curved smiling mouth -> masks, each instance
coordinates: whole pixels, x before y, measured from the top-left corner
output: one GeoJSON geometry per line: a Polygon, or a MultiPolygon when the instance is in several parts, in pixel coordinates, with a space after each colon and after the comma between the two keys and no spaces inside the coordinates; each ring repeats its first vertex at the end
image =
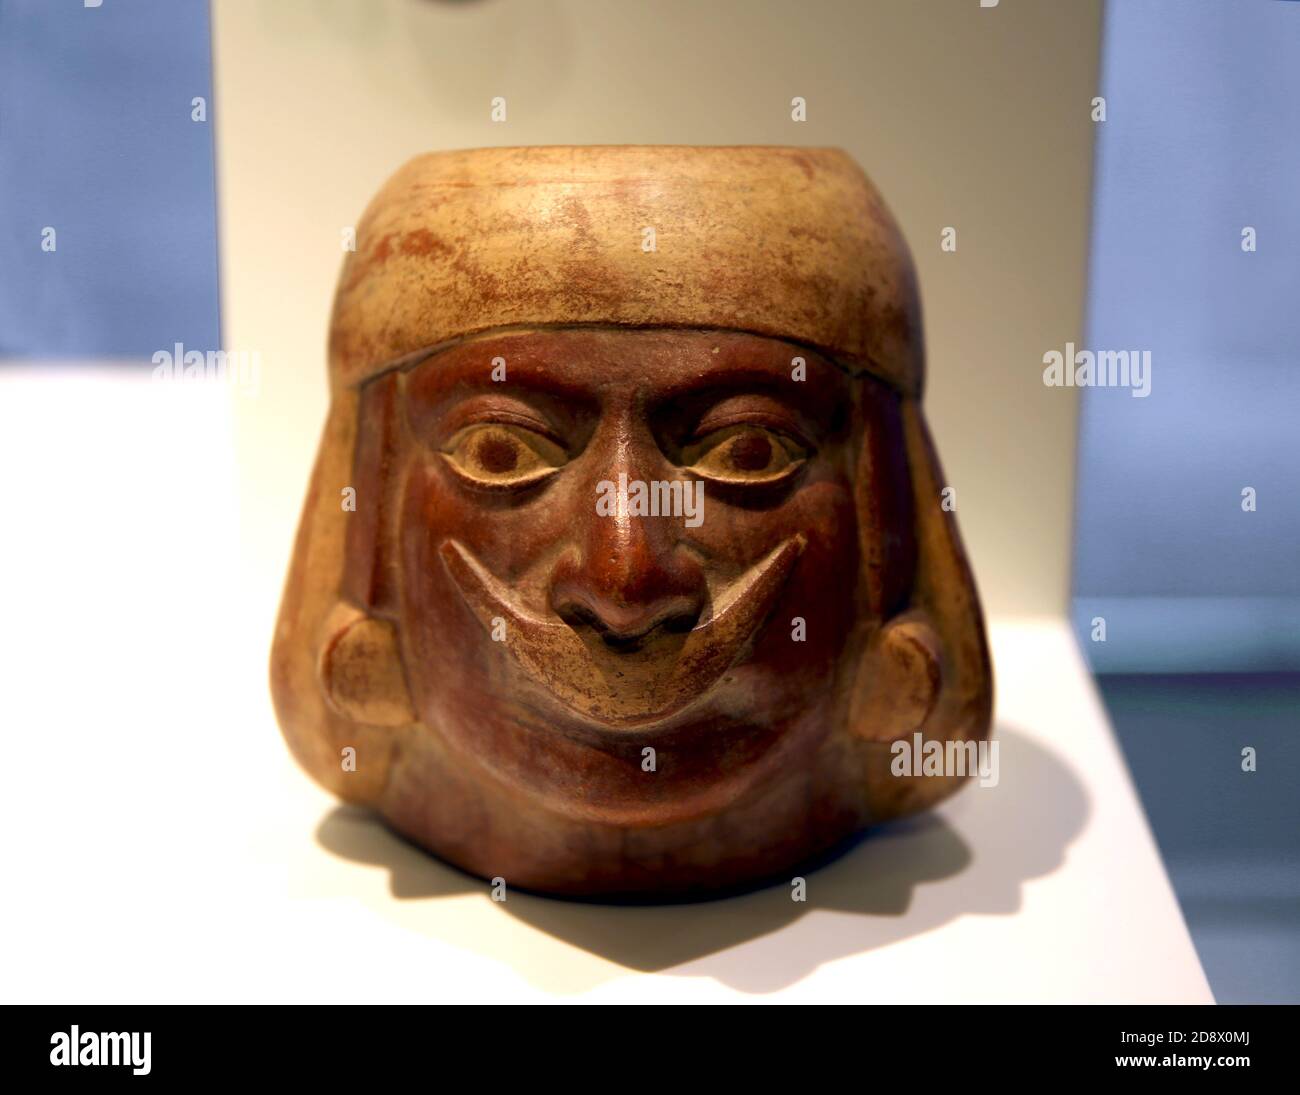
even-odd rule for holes
{"type": "Polygon", "coordinates": [[[522,606],[511,591],[482,565],[464,545],[448,538],[439,548],[443,563],[463,599],[485,629],[496,636],[500,620],[505,622],[504,645],[524,673],[571,709],[590,720],[612,726],[633,727],[664,720],[706,693],[735,662],[770,614],[806,541],[800,534],[786,540],[733,581],[716,590],[711,609],[692,629],[676,634],[666,633],[649,642],[610,643],[557,617],[540,617],[522,606]]]}

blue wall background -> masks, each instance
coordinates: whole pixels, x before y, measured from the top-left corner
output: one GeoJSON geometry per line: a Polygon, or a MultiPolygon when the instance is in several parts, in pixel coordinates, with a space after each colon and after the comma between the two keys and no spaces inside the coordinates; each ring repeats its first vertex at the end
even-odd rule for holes
{"type": "Polygon", "coordinates": [[[1152,393],[1143,399],[1119,389],[1084,389],[1078,455],[1074,614],[1085,651],[1099,670],[1266,670],[1300,666],[1300,3],[1269,0],[1126,0],[1108,3],[1104,27],[1102,87],[1109,117],[1098,129],[1087,346],[1152,350],[1152,393]],[[1257,230],[1257,252],[1243,253],[1240,234],[1246,225],[1257,230]],[[1257,490],[1257,512],[1243,513],[1240,493],[1247,485],[1257,490]],[[1091,619],[1106,619],[1106,643],[1091,641],[1091,619]]]}
{"type": "Polygon", "coordinates": [[[99,8],[86,8],[81,0],[0,0],[0,345],[0,357],[147,357],[179,341],[196,350],[220,346],[212,116],[212,84],[209,15],[206,0],[106,0],[99,8]],[[191,121],[191,101],[199,96],[207,102],[207,122],[191,121]],[[43,227],[55,227],[57,250],[49,254],[41,249],[43,227]]]}
{"type": "Polygon", "coordinates": [[[1102,87],[1109,119],[1098,127],[1087,344],[1091,348],[1152,350],[1152,393],[1143,400],[1117,389],[1084,389],[1078,453],[1074,619],[1129,764],[1210,983],[1219,1002],[1300,1002],[1300,801],[1296,793],[1300,756],[1300,354],[1300,4],[1278,0],[1110,0],[1104,25],[1102,87]],[[1241,490],[1255,487],[1258,511],[1242,512],[1241,490]],[[1241,231],[1255,228],[1258,251],[1242,252],[1241,231]],[[1106,619],[1106,642],[1093,642],[1091,620],[1106,619]],[[1242,749],[1256,750],[1256,770],[1242,770],[1242,749]]]}

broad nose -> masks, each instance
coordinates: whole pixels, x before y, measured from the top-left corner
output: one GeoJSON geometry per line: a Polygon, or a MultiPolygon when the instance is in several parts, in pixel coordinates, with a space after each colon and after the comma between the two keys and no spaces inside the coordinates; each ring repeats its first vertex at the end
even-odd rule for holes
{"type": "Polygon", "coordinates": [[[657,451],[638,456],[638,447],[625,438],[610,446],[610,459],[592,461],[599,474],[593,474],[577,517],[576,545],[559,560],[552,578],[551,608],[572,627],[591,626],[611,647],[637,645],[654,630],[687,631],[697,625],[705,605],[707,588],[699,560],[681,542],[682,515],[643,516],[628,512],[633,507],[616,504],[607,516],[597,512],[596,499],[601,482],[617,487],[625,481],[630,491],[636,482],[654,484],[648,475],[669,472],[657,451]]]}

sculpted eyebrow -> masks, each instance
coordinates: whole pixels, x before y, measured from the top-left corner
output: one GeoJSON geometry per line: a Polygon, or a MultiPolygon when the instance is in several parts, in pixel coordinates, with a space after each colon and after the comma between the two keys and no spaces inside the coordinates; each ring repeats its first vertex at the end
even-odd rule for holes
{"type": "Polygon", "coordinates": [[[592,386],[564,375],[562,370],[536,352],[512,353],[508,347],[487,345],[470,353],[462,348],[423,360],[406,374],[408,394],[423,403],[441,402],[459,389],[479,392],[526,391],[550,399],[575,402],[584,406],[594,404],[596,397],[592,386]]]}
{"type": "Polygon", "coordinates": [[[443,408],[441,426],[444,431],[454,431],[473,422],[490,420],[522,426],[540,431],[559,443],[559,428],[545,408],[512,396],[503,395],[495,397],[485,394],[477,393],[463,399],[451,399],[443,408]]]}
{"type": "Polygon", "coordinates": [[[840,381],[828,385],[810,377],[803,381],[793,380],[788,369],[783,372],[749,366],[733,370],[721,365],[669,389],[656,400],[660,407],[682,399],[703,410],[708,405],[746,394],[768,398],[825,427],[839,420],[844,393],[840,381]]]}

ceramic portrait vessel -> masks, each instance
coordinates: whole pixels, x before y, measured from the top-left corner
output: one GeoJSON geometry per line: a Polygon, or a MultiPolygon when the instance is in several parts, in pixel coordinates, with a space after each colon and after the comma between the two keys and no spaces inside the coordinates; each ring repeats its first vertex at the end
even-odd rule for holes
{"type": "Polygon", "coordinates": [[[990,729],[991,675],[981,612],[921,408],[924,354],[917,288],[908,250],[880,195],[845,153],[817,148],[543,147],[426,154],[401,167],[368,206],[339,280],[329,336],[330,408],[308,491],[273,644],[272,688],[280,725],[295,756],[318,782],[456,867],[521,888],[576,896],[677,897],[732,889],[788,874],[877,822],[925,809],[958,788],[962,777],[892,772],[896,741],[979,742],[990,729]]]}

